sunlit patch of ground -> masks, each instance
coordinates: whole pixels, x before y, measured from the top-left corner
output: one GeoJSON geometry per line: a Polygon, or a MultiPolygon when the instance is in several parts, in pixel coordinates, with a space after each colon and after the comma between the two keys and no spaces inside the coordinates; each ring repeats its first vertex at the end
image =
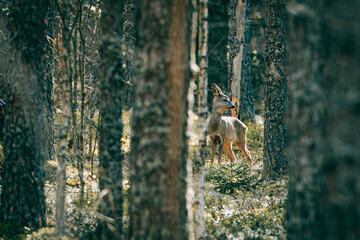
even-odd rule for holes
{"type": "MultiPolygon", "coordinates": [[[[205,215],[207,239],[285,239],[285,203],[287,195],[287,178],[265,181],[261,180],[263,141],[263,123],[261,115],[256,117],[257,124],[246,123],[249,129],[247,135],[248,145],[253,161],[253,165],[250,169],[243,153],[234,145],[234,151],[237,161],[232,164],[224,152],[222,164],[217,164],[218,152],[216,156],[215,163],[211,166],[210,161],[211,145],[208,138],[208,156],[205,171],[205,215]]],[[[79,210],[80,182],[76,165],[69,163],[67,167],[66,205],[67,233],[70,238],[93,230],[96,226],[96,215],[99,193],[97,175],[97,171],[92,175],[90,171],[91,165],[85,164],[84,174],[86,183],[85,192],[85,205],[82,211],[82,221],[78,220],[79,210]]],[[[45,188],[49,228],[42,229],[29,235],[27,239],[50,239],[54,232],[56,199],[56,175],[57,163],[49,160],[46,164],[46,177],[45,188]]],[[[128,179],[129,175],[128,157],[130,150],[130,138],[131,128],[130,124],[131,112],[123,113],[124,132],[122,140],[122,150],[125,155],[124,164],[124,194],[129,189],[128,179]]],[[[194,124],[189,132],[189,150],[191,158],[194,159],[198,146],[198,138],[196,128],[198,117],[193,115],[194,124]]],[[[127,202],[125,198],[124,205],[125,215],[127,212],[127,202]]],[[[95,170],[98,163],[96,158],[95,170]]]]}

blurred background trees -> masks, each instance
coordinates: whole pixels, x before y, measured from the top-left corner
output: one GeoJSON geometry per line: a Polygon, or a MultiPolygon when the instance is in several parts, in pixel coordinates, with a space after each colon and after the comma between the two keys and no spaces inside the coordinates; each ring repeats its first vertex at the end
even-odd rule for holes
{"type": "Polygon", "coordinates": [[[312,1],[292,2],[288,5],[289,15],[289,31],[290,97],[289,125],[290,127],[289,168],[288,234],[288,239],[357,239],[360,235],[359,229],[360,223],[360,209],[357,203],[360,196],[359,186],[360,180],[359,142],[360,138],[359,128],[355,127],[360,120],[359,107],[360,87],[359,83],[360,71],[358,67],[360,60],[360,40],[359,15],[356,10],[360,5],[359,1],[346,0],[341,2],[335,1],[318,1],[314,5],[312,1]]]}
{"type": "Polygon", "coordinates": [[[6,76],[6,81],[2,81],[3,93],[6,100],[6,111],[4,124],[4,137],[2,142],[5,160],[2,165],[1,178],[2,182],[1,190],[0,221],[10,225],[27,226],[37,229],[47,225],[44,186],[44,164],[50,148],[46,144],[53,145],[52,141],[47,141],[48,126],[46,114],[47,106],[45,89],[46,78],[45,74],[46,62],[45,51],[46,37],[45,33],[46,27],[45,21],[49,3],[45,0],[38,1],[13,1],[8,6],[7,19],[2,21],[6,27],[2,28],[2,37],[8,40],[1,46],[5,47],[1,54],[1,67],[0,72],[6,76]]]}
{"type": "Polygon", "coordinates": [[[101,51],[102,59],[100,68],[102,79],[100,83],[100,115],[101,119],[100,132],[99,157],[99,182],[100,190],[98,226],[97,239],[121,239],[123,232],[122,228],[123,208],[123,184],[122,168],[124,157],[123,153],[120,151],[122,143],[123,128],[122,117],[123,109],[122,98],[126,83],[125,70],[123,67],[124,59],[123,54],[118,54],[123,52],[123,43],[125,39],[124,29],[125,15],[125,5],[123,1],[104,1],[101,25],[102,31],[102,42],[101,51]]]}
{"type": "Polygon", "coordinates": [[[1,189],[0,216],[0,237],[20,236],[49,239],[55,235],[99,239],[143,238],[147,237],[215,239],[237,238],[282,239],[286,237],[293,239],[319,239],[358,238],[359,212],[356,203],[359,198],[358,132],[355,126],[358,121],[359,35],[358,3],[353,0],[343,2],[325,1],[236,0],[150,1],[49,0],[45,1],[1,0],[0,37],[0,100],[1,143],[0,148],[1,189]],[[238,110],[232,114],[247,123],[249,148],[255,165],[250,170],[239,157],[239,162],[210,166],[207,162],[206,118],[212,107],[212,97],[207,86],[215,82],[237,104],[238,110]],[[289,196],[287,209],[285,205],[289,178],[289,196]],[[191,70],[190,75],[190,47],[192,43],[191,70]],[[32,231],[47,225],[51,228],[32,231]],[[197,14],[191,22],[191,13],[197,14]],[[197,225],[191,231],[194,220],[197,225]]]}

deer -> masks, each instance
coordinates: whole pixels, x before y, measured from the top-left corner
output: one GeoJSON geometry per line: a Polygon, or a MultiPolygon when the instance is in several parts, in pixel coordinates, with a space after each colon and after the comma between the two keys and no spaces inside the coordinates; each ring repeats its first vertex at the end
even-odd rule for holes
{"type": "Polygon", "coordinates": [[[248,128],[245,124],[238,119],[234,117],[222,116],[224,112],[235,108],[234,104],[230,101],[228,96],[224,94],[220,88],[216,84],[212,84],[211,88],[214,96],[213,105],[213,109],[210,118],[208,122],[208,130],[210,138],[212,145],[212,150],[211,165],[214,162],[216,146],[219,145],[219,158],[218,162],[220,165],[222,157],[223,149],[225,149],[225,151],[229,157],[231,162],[235,162],[236,158],[231,147],[234,142],[238,147],[245,155],[248,161],[250,168],[252,165],[251,156],[249,151],[246,146],[246,136],[248,128]]]}

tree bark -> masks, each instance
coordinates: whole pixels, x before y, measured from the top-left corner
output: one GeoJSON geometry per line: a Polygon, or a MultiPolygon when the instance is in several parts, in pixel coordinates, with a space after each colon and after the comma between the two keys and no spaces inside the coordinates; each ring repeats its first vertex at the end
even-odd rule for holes
{"type": "MultiPolygon", "coordinates": [[[[0,9],[2,9],[0,12],[0,31],[1,29],[0,36],[0,61],[5,63],[7,58],[8,60],[8,54],[7,56],[9,45],[7,39],[7,35],[5,30],[6,28],[6,21],[7,11],[5,11],[6,7],[5,3],[1,1],[0,2],[0,9]]],[[[6,70],[0,66],[0,85],[2,86],[0,89],[0,97],[3,101],[0,105],[0,141],[2,145],[4,134],[4,127],[5,109],[6,103],[4,98],[5,94],[5,90],[4,88],[6,80],[5,76],[5,72],[6,70]]],[[[1,144],[0,154],[1,163],[3,160],[3,155],[2,146],[1,144]]]]}
{"type": "Polygon", "coordinates": [[[251,12],[251,0],[246,0],[245,8],[244,27],[244,32],[243,36],[244,38],[242,59],[241,68],[240,92],[239,109],[239,119],[243,121],[248,121],[255,122],[255,116],[253,98],[252,84],[251,65],[251,48],[250,50],[251,36],[250,22],[251,12]]]}
{"type": "Polygon", "coordinates": [[[65,235],[65,225],[66,221],[65,217],[66,177],[66,167],[68,155],[67,153],[68,135],[71,122],[71,104],[72,100],[71,98],[72,72],[73,72],[72,63],[70,42],[71,36],[71,31],[67,25],[70,21],[70,9],[68,1],[64,1],[62,6],[58,5],[57,6],[62,15],[62,35],[57,40],[58,47],[62,49],[62,54],[66,56],[57,60],[57,64],[59,65],[59,69],[65,69],[59,78],[60,91],[59,92],[61,97],[58,98],[59,104],[62,108],[61,124],[58,129],[57,144],[57,160],[58,164],[57,171],[57,180],[56,203],[56,223],[55,227],[57,236],[60,238],[65,235]]]}
{"type": "Polygon", "coordinates": [[[243,59],[244,39],[244,31],[245,23],[244,25],[245,15],[245,2],[241,1],[231,0],[229,6],[229,11],[230,15],[229,20],[229,78],[231,93],[231,102],[235,105],[235,109],[231,110],[231,116],[239,118],[239,110],[241,85],[242,63],[243,59]]]}
{"type": "Polygon", "coordinates": [[[5,157],[2,168],[1,211],[1,221],[13,225],[30,227],[35,229],[46,226],[46,214],[44,188],[44,172],[43,165],[46,158],[46,150],[45,123],[47,118],[45,109],[46,103],[44,92],[45,75],[44,71],[46,67],[45,50],[46,39],[45,34],[46,30],[45,19],[49,2],[45,0],[29,1],[22,1],[18,0],[11,3],[9,7],[9,12],[7,25],[9,33],[8,39],[9,46],[8,59],[1,64],[1,68],[6,69],[0,71],[6,75],[2,77],[5,84],[7,105],[5,120],[4,153],[5,157]]]}
{"type": "MultiPolygon", "coordinates": [[[[192,11],[191,34],[190,59],[190,66],[192,74],[192,78],[190,80],[187,99],[188,101],[188,108],[187,131],[187,137],[191,139],[195,134],[195,127],[194,120],[195,116],[194,111],[194,107],[195,99],[194,92],[196,88],[196,82],[198,78],[199,71],[199,67],[197,64],[197,48],[198,44],[197,40],[198,34],[198,5],[197,0],[191,0],[192,4],[192,11]]],[[[186,198],[187,198],[188,223],[189,239],[195,240],[195,227],[193,206],[195,202],[194,199],[194,184],[195,184],[193,172],[193,160],[194,156],[195,148],[192,144],[188,144],[188,149],[187,170],[187,180],[188,186],[186,198]]]]}
{"type": "Polygon", "coordinates": [[[105,1],[102,22],[102,61],[101,65],[102,71],[102,80],[100,84],[100,98],[101,108],[100,113],[101,117],[100,138],[100,167],[99,171],[100,177],[100,189],[99,222],[98,229],[99,239],[123,239],[122,222],[123,214],[122,171],[123,155],[121,151],[121,142],[123,125],[122,122],[122,94],[125,84],[122,51],[123,53],[122,41],[124,38],[123,34],[124,20],[124,2],[114,1],[105,1]]]}
{"type": "Polygon", "coordinates": [[[199,51],[198,55],[200,72],[199,71],[198,88],[198,129],[199,147],[194,164],[194,199],[195,203],[194,207],[195,223],[194,227],[195,229],[195,239],[205,239],[206,232],[205,229],[205,216],[204,176],[206,156],[207,155],[206,146],[207,124],[208,107],[207,107],[208,73],[207,75],[208,57],[208,15],[207,0],[200,0],[199,5],[199,51]]]}
{"type": "Polygon", "coordinates": [[[290,106],[289,169],[288,221],[288,239],[360,239],[360,208],[359,204],[360,194],[360,160],[360,130],[356,125],[360,120],[359,108],[360,100],[360,87],[359,83],[360,73],[359,65],[360,59],[360,30],[359,26],[360,18],[358,12],[360,2],[355,0],[337,1],[331,1],[320,0],[315,3],[311,1],[291,1],[287,7],[290,16],[289,49],[290,75],[290,106]]]}
{"type": "Polygon", "coordinates": [[[54,113],[54,104],[53,97],[54,93],[53,78],[53,70],[54,44],[54,40],[55,30],[54,26],[55,22],[55,18],[54,14],[55,10],[55,5],[54,0],[49,0],[49,5],[47,15],[47,21],[48,25],[47,29],[46,60],[46,75],[45,92],[47,117],[46,132],[46,138],[47,144],[45,145],[49,148],[45,151],[47,152],[46,160],[55,160],[55,144],[54,113]]]}
{"type": "Polygon", "coordinates": [[[135,65],[134,61],[135,57],[135,32],[136,4],[136,0],[125,0],[124,23],[124,30],[126,33],[124,37],[124,65],[123,65],[126,82],[125,86],[126,90],[123,95],[123,103],[128,110],[133,106],[134,102],[134,75],[135,71],[134,67],[135,65]]]}
{"type": "Polygon", "coordinates": [[[267,8],[266,45],[266,54],[265,58],[266,64],[265,101],[264,126],[264,157],[263,178],[276,177],[286,174],[287,169],[286,142],[287,132],[285,122],[285,118],[287,102],[287,56],[286,35],[285,22],[286,18],[285,5],[283,0],[267,0],[267,8]]]}
{"type": "Polygon", "coordinates": [[[138,11],[137,18],[137,44],[138,56],[137,77],[135,89],[135,102],[132,120],[131,183],[129,201],[129,213],[130,217],[129,234],[129,239],[188,239],[186,200],[186,159],[187,155],[186,138],[186,119],[187,105],[186,100],[188,84],[189,41],[188,32],[190,14],[188,1],[178,0],[171,1],[161,0],[148,1],[140,0],[137,5],[138,11]]]}
{"type": "MultiPolygon", "coordinates": [[[[228,55],[227,57],[229,51],[228,47],[229,35],[229,16],[228,14],[229,0],[209,0],[208,3],[208,10],[209,14],[208,23],[208,29],[212,29],[208,33],[208,66],[207,70],[208,76],[208,87],[213,83],[217,84],[221,89],[230,89],[230,84],[228,84],[228,55]]],[[[208,93],[208,100],[207,100],[209,109],[212,109],[212,98],[208,93]]]]}

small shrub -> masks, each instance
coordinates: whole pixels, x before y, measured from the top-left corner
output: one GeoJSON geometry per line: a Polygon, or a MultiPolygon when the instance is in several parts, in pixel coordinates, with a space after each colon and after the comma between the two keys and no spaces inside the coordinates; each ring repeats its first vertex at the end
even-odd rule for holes
{"type": "Polygon", "coordinates": [[[240,164],[229,163],[231,164],[225,164],[218,166],[220,167],[214,168],[208,172],[205,179],[210,182],[214,185],[214,189],[223,194],[233,194],[239,190],[244,190],[244,191],[248,190],[253,186],[256,181],[256,175],[251,175],[250,170],[247,166],[245,167],[240,164]]]}
{"type": "MultiPolygon", "coordinates": [[[[253,160],[253,167],[249,168],[242,153],[234,146],[234,152],[239,160],[233,163],[227,163],[210,165],[206,164],[205,189],[205,216],[207,239],[256,239],[260,240],[265,239],[286,239],[286,233],[285,204],[287,196],[287,178],[269,182],[261,180],[263,141],[263,125],[247,123],[248,129],[247,138],[249,150],[253,160]]],[[[225,152],[223,156],[227,160],[225,152]]]]}

